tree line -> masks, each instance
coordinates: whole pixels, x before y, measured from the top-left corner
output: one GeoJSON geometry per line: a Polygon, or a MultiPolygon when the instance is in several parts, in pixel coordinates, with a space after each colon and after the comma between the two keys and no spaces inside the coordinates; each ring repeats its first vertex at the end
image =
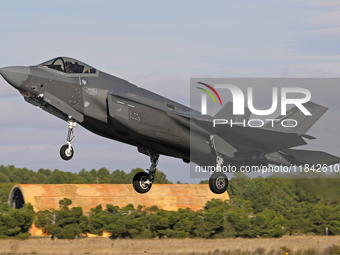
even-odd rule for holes
{"type": "MultiPolygon", "coordinates": [[[[89,171],[83,169],[77,173],[66,172],[56,169],[52,171],[49,169],[40,169],[37,171],[29,170],[26,168],[17,168],[12,165],[6,166],[0,165],[0,203],[7,202],[10,191],[14,184],[93,184],[97,183],[102,184],[131,184],[134,176],[137,172],[145,171],[143,169],[139,168],[132,169],[130,173],[126,173],[122,170],[116,170],[111,172],[104,167],[97,170],[93,169],[89,171]]],[[[168,180],[166,176],[163,172],[158,170],[154,182],[156,184],[171,184],[172,182],[168,180]]]]}
{"type": "MultiPolygon", "coordinates": [[[[203,209],[196,211],[187,208],[176,211],[166,211],[155,206],[148,208],[141,205],[135,208],[131,204],[123,208],[107,204],[104,209],[101,205],[91,209],[90,213],[85,215],[80,207],[72,207],[72,201],[68,199],[61,200],[59,209],[52,209],[38,212],[34,214],[32,206],[28,205],[19,210],[10,209],[5,202],[0,208],[0,238],[5,236],[24,238],[28,238],[27,230],[32,222],[45,233],[57,238],[72,239],[89,233],[100,235],[104,232],[109,233],[110,238],[198,238],[251,237],[280,237],[284,235],[300,235],[305,234],[324,235],[327,227],[330,235],[340,235],[340,204],[335,200],[330,200],[314,194],[305,187],[308,183],[312,184],[318,182],[314,180],[302,179],[289,179],[268,177],[249,178],[244,174],[238,173],[230,180],[228,190],[231,201],[210,200],[203,209]]],[[[328,182],[334,185],[334,179],[322,179],[321,182],[328,182]]],[[[124,173],[123,176],[130,175],[124,173]]]]}
{"type": "MultiPolygon", "coordinates": [[[[106,183],[117,184],[131,184],[134,176],[138,172],[144,171],[143,169],[139,168],[132,169],[130,173],[126,173],[121,170],[116,170],[111,172],[104,167],[99,169],[100,170],[93,169],[89,171],[83,169],[77,173],[67,172],[61,171],[57,169],[52,171],[49,169],[40,169],[36,172],[32,170],[28,170],[27,168],[17,168],[12,165],[6,166],[0,165],[0,183],[19,183],[23,184],[27,183],[34,184],[80,184],[97,183],[102,184],[106,183]]],[[[155,178],[155,183],[160,183],[164,184],[171,183],[166,177],[166,175],[161,171],[157,171],[155,178]]]]}

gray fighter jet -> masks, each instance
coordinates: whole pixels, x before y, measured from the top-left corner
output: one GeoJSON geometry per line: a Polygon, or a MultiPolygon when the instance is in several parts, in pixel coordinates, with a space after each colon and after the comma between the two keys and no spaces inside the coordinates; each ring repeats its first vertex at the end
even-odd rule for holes
{"type": "MultiPolygon", "coordinates": [[[[98,135],[137,147],[139,152],[150,156],[151,166],[147,173],[137,173],[133,180],[133,186],[138,193],[145,193],[149,191],[153,183],[159,156],[164,155],[181,159],[186,163],[193,162],[200,166],[216,165],[217,169],[227,164],[234,166],[266,166],[270,164],[287,166],[292,165],[313,164],[330,165],[340,162],[340,158],[322,152],[290,149],[294,147],[306,144],[304,139],[314,139],[304,133],[327,111],[325,107],[309,102],[305,106],[313,115],[304,117],[296,106],[288,113],[290,120],[293,116],[300,120],[298,125],[288,132],[279,125],[262,128],[220,125],[213,127],[213,119],[231,119],[236,117],[232,115],[232,104],[228,102],[214,117],[206,115],[132,84],[126,81],[98,70],[80,61],[66,57],[58,57],[41,64],[28,67],[18,66],[1,68],[0,72],[4,79],[21,93],[26,101],[68,122],[68,134],[66,144],[61,147],[60,156],[65,160],[72,159],[74,152],[72,145],[76,125],[78,124],[98,135]]],[[[228,186],[228,179],[221,170],[212,174],[209,180],[210,189],[215,193],[224,193],[228,186]]],[[[277,118],[281,120],[286,116],[281,116],[277,118]]]]}

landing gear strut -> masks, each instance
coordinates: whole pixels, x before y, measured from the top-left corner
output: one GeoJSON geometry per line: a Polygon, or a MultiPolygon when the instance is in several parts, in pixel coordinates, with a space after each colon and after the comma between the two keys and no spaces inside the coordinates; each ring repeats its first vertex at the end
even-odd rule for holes
{"type": "Polygon", "coordinates": [[[72,143],[75,136],[74,137],[74,133],[77,123],[77,122],[72,119],[73,118],[69,116],[68,123],[68,129],[69,127],[68,134],[66,144],[62,146],[60,150],[60,154],[61,158],[65,160],[69,160],[73,157],[74,153],[74,151],[72,147],[72,143]]]}
{"type": "Polygon", "coordinates": [[[224,163],[224,159],[223,158],[218,152],[215,145],[214,138],[213,136],[210,137],[211,147],[215,150],[216,154],[216,169],[215,167],[216,172],[215,172],[210,176],[209,181],[209,186],[211,191],[216,194],[221,194],[225,192],[227,190],[228,186],[228,179],[226,175],[222,172],[222,168],[224,163]]]}
{"type": "Polygon", "coordinates": [[[149,173],[141,172],[138,173],[134,176],[133,181],[133,186],[135,190],[139,193],[145,193],[149,191],[150,190],[155,177],[156,169],[158,163],[159,155],[159,154],[152,152],[148,151],[148,153],[150,157],[151,165],[149,170],[148,168],[149,173]]]}

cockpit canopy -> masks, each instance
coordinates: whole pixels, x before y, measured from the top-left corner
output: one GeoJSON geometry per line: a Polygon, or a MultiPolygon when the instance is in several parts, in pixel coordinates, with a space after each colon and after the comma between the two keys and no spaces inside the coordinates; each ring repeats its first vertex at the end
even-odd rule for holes
{"type": "Polygon", "coordinates": [[[81,74],[96,73],[96,69],[86,64],[74,59],[66,57],[58,57],[41,64],[42,66],[62,72],[70,74],[81,74]]]}

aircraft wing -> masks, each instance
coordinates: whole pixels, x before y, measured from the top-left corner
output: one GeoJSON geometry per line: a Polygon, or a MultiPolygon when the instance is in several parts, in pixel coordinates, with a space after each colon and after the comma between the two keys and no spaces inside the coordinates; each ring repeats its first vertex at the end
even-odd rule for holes
{"type": "Polygon", "coordinates": [[[232,127],[227,124],[222,125],[218,125],[214,128],[212,121],[196,119],[194,120],[197,125],[206,130],[211,134],[215,134],[238,150],[241,147],[256,151],[260,151],[265,154],[293,147],[307,144],[303,138],[314,139],[313,137],[306,135],[266,129],[239,126],[233,125],[232,127]]]}
{"type": "Polygon", "coordinates": [[[280,155],[290,163],[293,164],[298,165],[302,165],[307,164],[311,166],[314,165],[314,166],[321,165],[331,165],[335,164],[340,163],[340,158],[327,153],[326,152],[318,151],[299,150],[293,149],[284,149],[286,150],[279,151],[280,155]]]}

